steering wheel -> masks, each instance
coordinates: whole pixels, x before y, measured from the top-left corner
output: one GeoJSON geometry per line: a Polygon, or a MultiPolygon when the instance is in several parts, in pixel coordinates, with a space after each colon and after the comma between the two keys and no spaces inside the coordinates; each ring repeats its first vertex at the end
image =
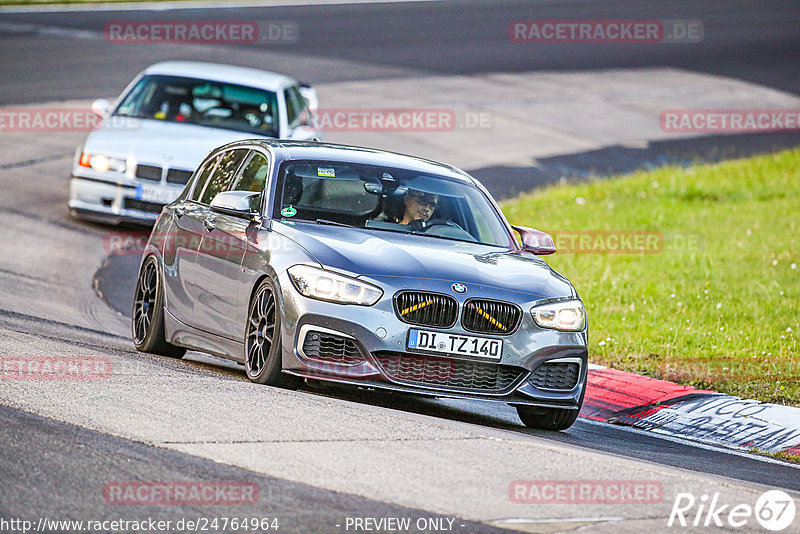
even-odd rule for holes
{"type": "Polygon", "coordinates": [[[456,223],[452,221],[444,219],[431,219],[426,221],[421,219],[413,220],[409,225],[413,231],[421,231],[423,232],[434,226],[448,226],[456,228],[463,231],[462,227],[456,223]]]}

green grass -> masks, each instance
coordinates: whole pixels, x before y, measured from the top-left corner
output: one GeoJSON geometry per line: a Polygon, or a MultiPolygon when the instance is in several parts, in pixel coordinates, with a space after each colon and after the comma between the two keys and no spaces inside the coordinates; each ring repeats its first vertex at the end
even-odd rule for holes
{"type": "Polygon", "coordinates": [[[791,454],[784,452],[777,452],[770,455],[778,459],[794,463],[800,464],[800,456],[791,454]]]}
{"type": "Polygon", "coordinates": [[[590,324],[590,361],[658,378],[760,400],[800,406],[800,243],[800,149],[772,155],[685,168],[669,167],[585,184],[556,186],[502,204],[509,221],[558,234],[565,231],[590,234],[596,231],[645,231],[663,235],[662,249],[649,254],[560,253],[547,257],[548,264],[571,280],[587,306],[590,324]]]}
{"type": "Polygon", "coordinates": [[[748,452],[765,456],[769,456],[777,459],[792,463],[800,464],[800,455],[796,455],[782,451],[774,453],[766,452],[761,450],[757,448],[751,448],[748,452]]]}

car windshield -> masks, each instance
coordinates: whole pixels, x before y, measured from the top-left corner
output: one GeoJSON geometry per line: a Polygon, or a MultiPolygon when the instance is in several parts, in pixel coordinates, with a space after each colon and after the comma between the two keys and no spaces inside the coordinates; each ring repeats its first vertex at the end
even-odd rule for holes
{"type": "Polygon", "coordinates": [[[142,78],[126,95],[113,114],[118,116],[142,118],[171,122],[184,123],[254,133],[267,136],[278,137],[278,120],[277,97],[274,92],[256,88],[200,79],[159,75],[150,75],[142,78]]]}
{"type": "Polygon", "coordinates": [[[279,174],[274,217],[280,220],[304,221],[418,235],[504,247],[512,246],[513,240],[499,214],[484,192],[470,182],[403,169],[381,167],[351,163],[318,161],[291,161],[283,164],[279,174]]]}

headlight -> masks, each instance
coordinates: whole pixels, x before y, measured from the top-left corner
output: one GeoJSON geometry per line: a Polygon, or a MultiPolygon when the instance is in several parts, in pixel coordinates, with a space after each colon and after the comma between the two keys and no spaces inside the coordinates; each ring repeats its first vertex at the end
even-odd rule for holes
{"type": "Polygon", "coordinates": [[[581,331],[585,328],[586,322],[586,314],[584,304],[579,300],[564,301],[544,304],[530,309],[537,326],[548,328],[564,331],[581,331]]]}
{"type": "Polygon", "coordinates": [[[92,155],[83,151],[79,160],[79,165],[84,167],[91,168],[98,172],[106,172],[110,170],[123,173],[126,171],[126,161],[108,157],[104,155],[92,155]]]}
{"type": "Polygon", "coordinates": [[[296,289],[304,296],[315,299],[345,304],[354,304],[370,306],[376,303],[383,296],[383,291],[375,286],[350,277],[306,265],[295,265],[288,269],[288,273],[296,289]]]}
{"type": "Polygon", "coordinates": [[[100,172],[107,172],[110,168],[110,161],[108,157],[101,155],[91,157],[90,163],[93,170],[100,172]]]}

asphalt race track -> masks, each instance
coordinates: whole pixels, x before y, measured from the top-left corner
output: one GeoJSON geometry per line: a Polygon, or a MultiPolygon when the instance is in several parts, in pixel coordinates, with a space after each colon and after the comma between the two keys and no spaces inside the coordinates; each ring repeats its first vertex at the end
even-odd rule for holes
{"type": "MultiPolygon", "coordinates": [[[[222,62],[241,63],[292,73],[298,79],[312,83],[411,75],[472,74],[491,72],[553,71],[666,66],[737,78],[796,93],[800,84],[797,66],[800,38],[796,26],[799,5],[791,0],[759,2],[758,6],[747,0],[726,1],[700,0],[689,3],[667,3],[656,0],[636,1],[500,2],[426,2],[227,9],[223,12],[207,9],[192,10],[191,18],[202,20],[290,20],[300,24],[300,37],[296,45],[262,45],[256,62],[242,56],[243,47],[215,48],[214,57],[222,62]],[[592,46],[546,45],[534,49],[510,42],[507,31],[510,21],[521,19],[677,19],[702,21],[705,36],[700,44],[592,46]],[[314,58],[299,63],[295,58],[314,58]]],[[[90,94],[117,94],[139,70],[164,57],[164,47],[109,47],[106,42],[85,38],[79,47],[63,47],[61,37],[36,36],[36,26],[18,36],[6,36],[0,44],[0,57],[13,59],[4,61],[4,80],[0,100],[5,104],[83,98],[90,94]]],[[[3,14],[2,22],[100,32],[108,20],[180,20],[187,17],[186,10],[152,12],[94,11],[73,13],[3,14]]],[[[168,51],[175,60],[208,56],[209,51],[174,48],[168,51]]]]}
{"type": "MultiPolygon", "coordinates": [[[[455,531],[616,532],[664,531],[677,493],[719,494],[721,502],[754,504],[761,493],[772,488],[800,493],[800,467],[772,459],[580,419],[568,432],[550,433],[523,428],[514,410],[502,405],[424,399],[310,384],[297,392],[254,386],[236,364],[192,352],[181,362],[135,352],[129,339],[128,315],[139,257],[136,253],[108,256],[105,244],[115,228],[72,221],[66,211],[72,153],[85,134],[80,132],[0,133],[0,356],[103,356],[114,369],[109,380],[86,382],[0,381],[0,519],[165,519],[234,516],[279,518],[282,532],[344,532],[353,517],[407,517],[435,532],[450,524],[455,531]],[[247,505],[120,506],[103,497],[105,486],[120,481],[239,481],[259,488],[257,503],[247,505]],[[508,497],[513,480],[602,480],[657,480],[664,497],[650,504],[517,504],[508,497]]],[[[395,83],[418,88],[420,99],[435,91],[450,79],[489,87],[486,93],[464,95],[479,105],[502,98],[505,90],[493,73],[510,83],[548,83],[557,89],[572,75],[629,72],[643,82],[681,77],[755,104],[765,98],[796,108],[800,89],[800,4],[793,2],[644,2],[418,2],[132,11],[0,12],[0,107],[60,102],[85,105],[94,98],[116,96],[139,70],[162,59],[212,60],[281,71],[319,86],[321,96],[352,105],[368,93],[370,105],[394,106],[388,88],[395,83]],[[510,43],[507,25],[515,19],[677,19],[702,21],[703,42],[687,44],[531,45],[510,43]],[[294,20],[301,30],[297,43],[278,45],[113,45],[103,40],[103,27],[109,20],[294,20]]],[[[499,197],[530,177],[530,186],[557,181],[567,167],[577,176],[590,170],[611,173],[667,161],[723,158],[800,145],[798,133],[666,139],[641,131],[646,142],[601,142],[606,130],[616,129],[614,115],[599,116],[586,126],[601,132],[589,140],[570,129],[549,128],[536,135],[558,138],[547,150],[486,144],[485,151],[500,155],[467,165],[461,154],[451,161],[478,175],[499,197]],[[532,171],[531,157],[542,163],[532,171]]],[[[470,131],[445,138],[376,135],[374,142],[403,151],[426,151],[448,162],[448,146],[469,141],[470,131]]],[[[497,128],[480,138],[485,144],[503,133],[497,128]]],[[[653,86],[653,98],[660,98],[666,86],[653,86]]],[[[764,531],[753,521],[741,531],[764,531]]],[[[598,92],[613,84],[598,81],[598,92]]]]}

